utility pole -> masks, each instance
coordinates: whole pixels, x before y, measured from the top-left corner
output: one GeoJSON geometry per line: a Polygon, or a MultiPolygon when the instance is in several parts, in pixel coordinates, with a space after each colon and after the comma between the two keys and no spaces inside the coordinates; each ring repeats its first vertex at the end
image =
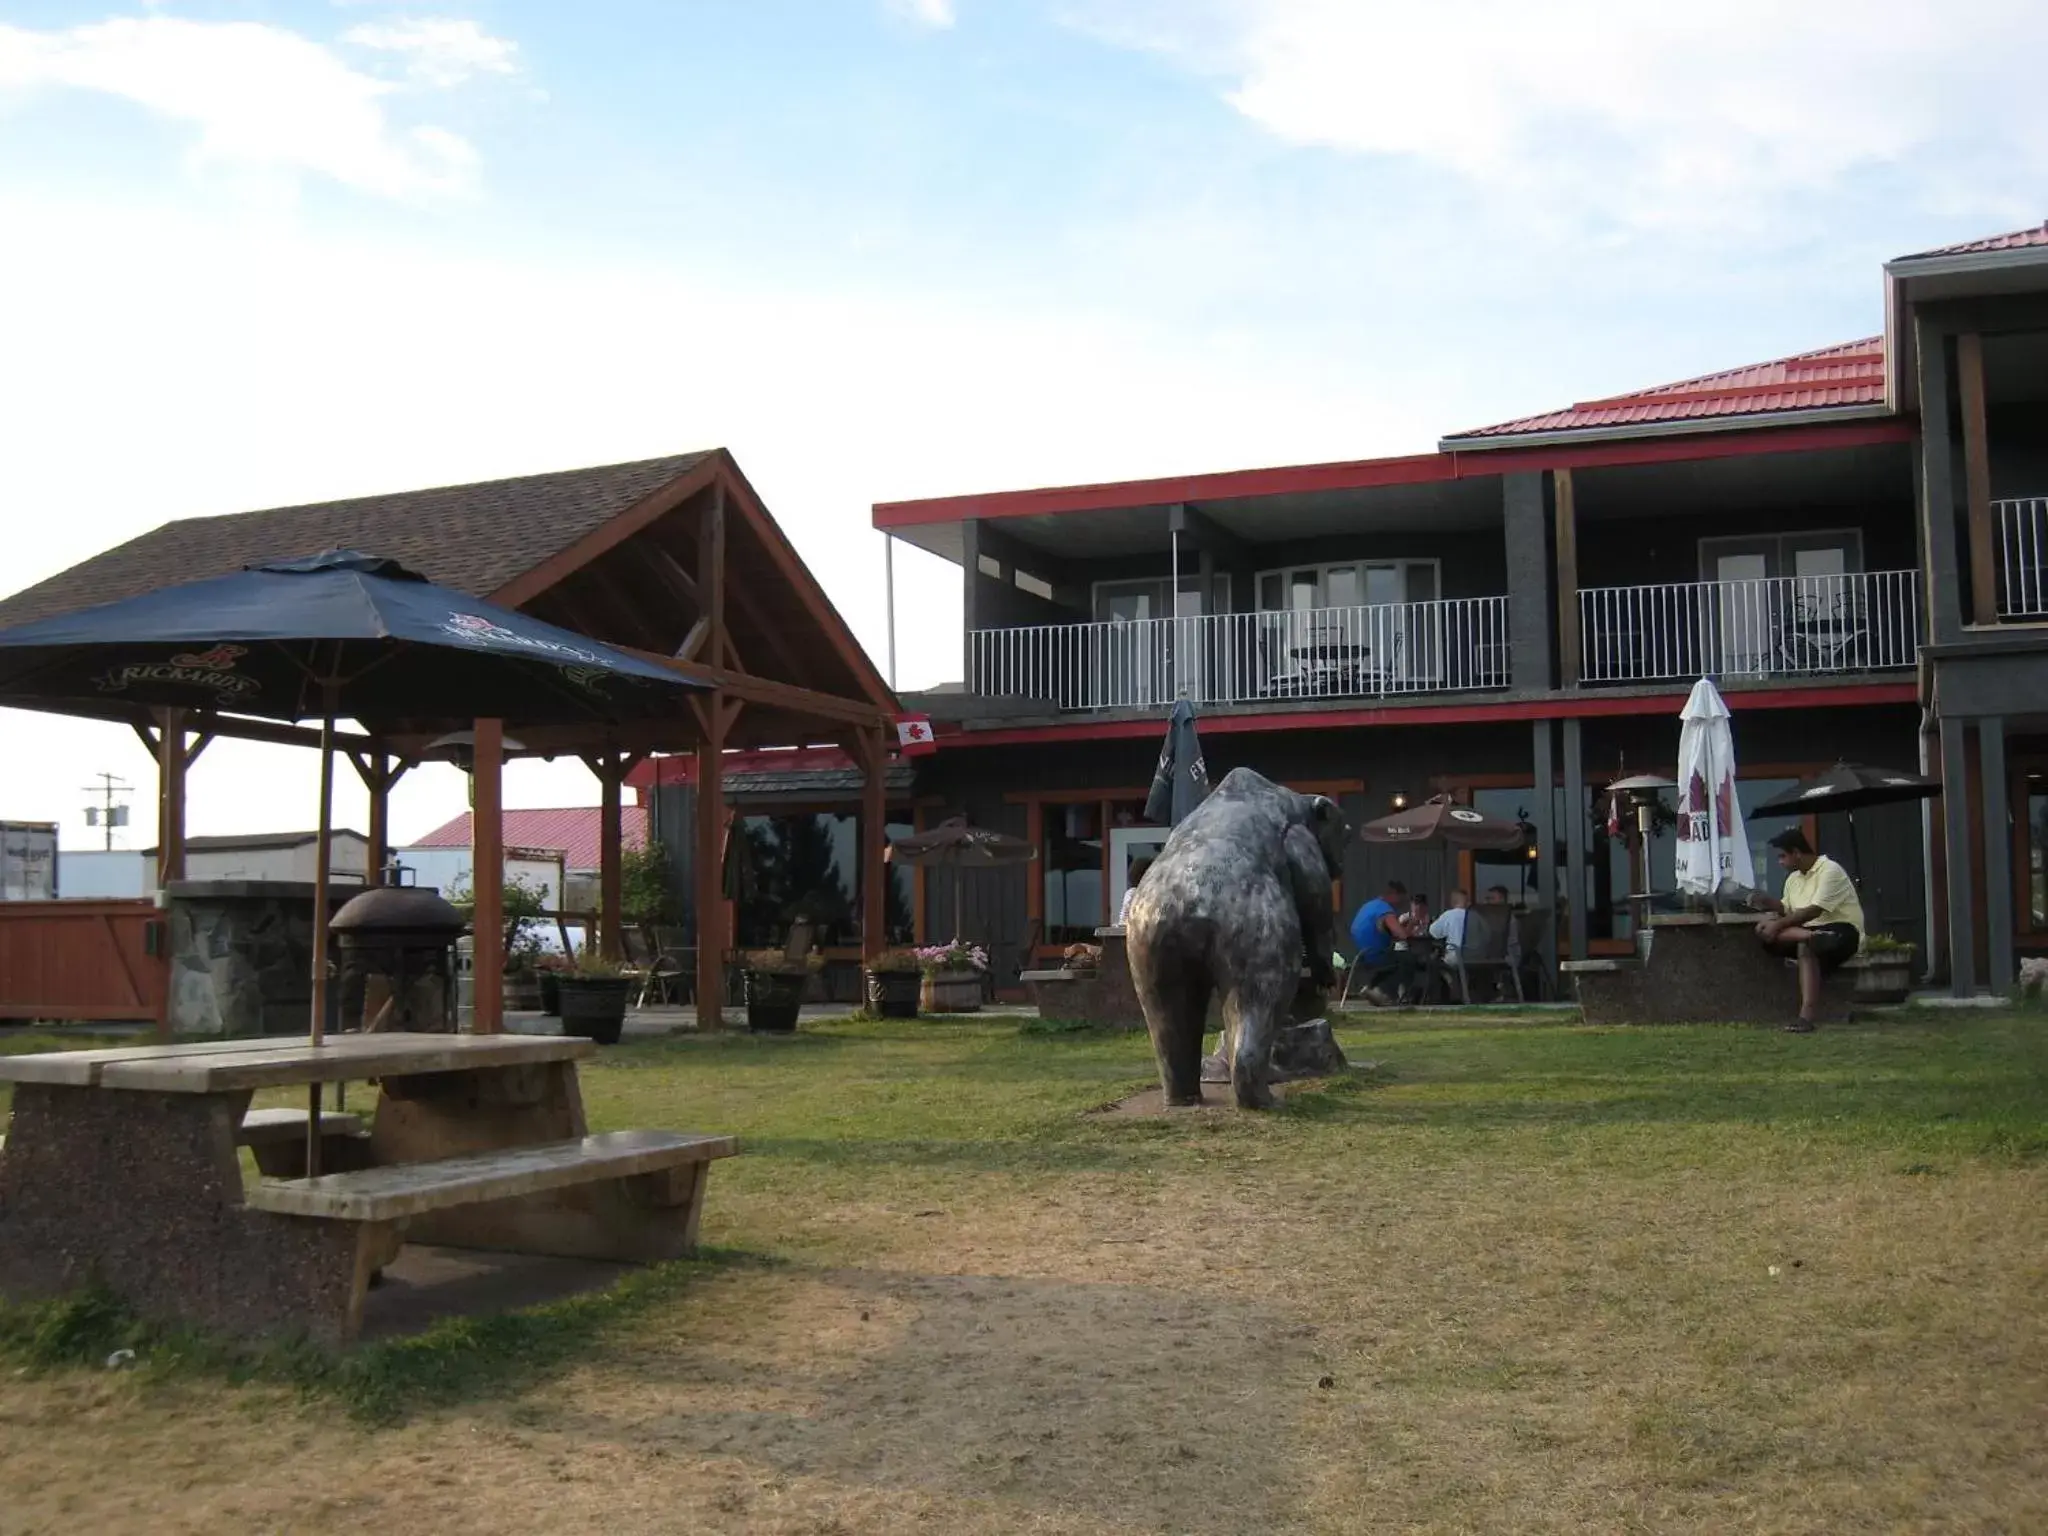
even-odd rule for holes
{"type": "Polygon", "coordinates": [[[88,805],[85,812],[86,825],[91,826],[96,824],[104,828],[104,848],[110,852],[113,848],[113,831],[118,826],[125,826],[128,822],[128,807],[125,803],[116,804],[117,796],[123,796],[132,791],[132,785],[112,774],[103,772],[96,776],[100,782],[94,785],[84,786],[83,793],[100,797],[101,805],[88,805]]]}

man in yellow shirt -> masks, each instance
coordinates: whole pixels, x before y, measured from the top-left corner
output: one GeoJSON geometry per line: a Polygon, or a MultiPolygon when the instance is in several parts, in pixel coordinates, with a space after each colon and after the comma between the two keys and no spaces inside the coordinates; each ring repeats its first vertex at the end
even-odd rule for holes
{"type": "Polygon", "coordinates": [[[1795,1032],[1811,1032],[1820,1005],[1821,977],[1853,957],[1861,947],[1865,921],[1858,894],[1847,872],[1831,858],[1816,854],[1800,829],[1790,828],[1769,839],[1786,874],[1783,900],[1758,895],[1756,903],[1775,914],[1758,922],[1757,934],[1771,952],[1797,957],[1800,989],[1800,1019],[1785,1028],[1795,1032]]]}

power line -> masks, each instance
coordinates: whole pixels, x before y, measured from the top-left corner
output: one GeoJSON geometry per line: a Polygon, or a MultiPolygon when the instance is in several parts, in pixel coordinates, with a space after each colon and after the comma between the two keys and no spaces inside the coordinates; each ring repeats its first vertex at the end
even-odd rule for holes
{"type": "Polygon", "coordinates": [[[111,852],[113,848],[114,830],[129,824],[129,806],[124,803],[117,803],[117,797],[131,793],[134,786],[110,773],[102,772],[95,776],[101,782],[83,787],[84,794],[99,796],[102,804],[86,806],[85,821],[88,826],[101,826],[104,830],[104,847],[111,852]]]}

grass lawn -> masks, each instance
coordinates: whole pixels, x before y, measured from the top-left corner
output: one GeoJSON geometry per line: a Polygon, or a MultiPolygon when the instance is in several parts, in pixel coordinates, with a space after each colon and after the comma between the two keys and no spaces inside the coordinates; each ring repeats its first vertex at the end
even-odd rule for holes
{"type": "Polygon", "coordinates": [[[811,1025],[797,1039],[681,1038],[613,1049],[583,1075],[594,1128],[660,1125],[738,1131],[746,1151],[714,1170],[702,1261],[650,1270],[605,1297],[362,1350],[339,1366],[296,1352],[232,1364],[180,1340],[142,1339],[143,1368],[117,1372],[47,1363],[99,1350],[119,1320],[9,1313],[0,1348],[0,1532],[322,1530],[753,1532],[2048,1531],[2048,1019],[1971,1011],[1918,1014],[1801,1037],[1729,1028],[1598,1030],[1498,1017],[1456,1025],[1380,1017],[1339,1032],[1348,1054],[1379,1069],[1297,1090],[1277,1113],[1088,1114],[1151,1078],[1143,1036],[1020,1035],[1015,1021],[811,1025]]]}

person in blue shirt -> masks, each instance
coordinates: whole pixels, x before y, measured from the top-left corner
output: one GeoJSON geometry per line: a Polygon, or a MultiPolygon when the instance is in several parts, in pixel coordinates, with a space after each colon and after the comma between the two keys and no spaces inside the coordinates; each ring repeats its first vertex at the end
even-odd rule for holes
{"type": "Polygon", "coordinates": [[[1381,895],[1364,904],[1354,916],[1349,933],[1357,953],[1357,964],[1367,969],[1368,977],[1364,995],[1370,1000],[1383,1006],[1393,1002],[1383,985],[1391,979],[1397,993],[1405,989],[1411,962],[1410,951],[1394,949],[1397,941],[1405,945],[1409,935],[1404,915],[1409,905],[1407,889],[1402,881],[1389,881],[1381,895]]]}

